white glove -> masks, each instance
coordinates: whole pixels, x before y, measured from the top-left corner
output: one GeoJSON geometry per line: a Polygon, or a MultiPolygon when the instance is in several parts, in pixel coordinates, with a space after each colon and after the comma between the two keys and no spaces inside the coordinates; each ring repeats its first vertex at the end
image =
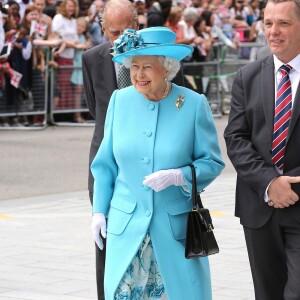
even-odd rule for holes
{"type": "Polygon", "coordinates": [[[95,242],[101,251],[102,249],[103,251],[103,241],[100,235],[100,231],[103,238],[106,238],[106,219],[103,213],[94,213],[93,215],[91,228],[92,232],[92,235],[95,242]]]}
{"type": "Polygon", "coordinates": [[[174,169],[162,170],[155,172],[147,176],[145,176],[145,181],[144,179],[143,184],[148,186],[152,188],[155,192],[158,192],[172,185],[179,186],[184,185],[186,184],[181,170],[179,167],[178,169],[174,169]]]}

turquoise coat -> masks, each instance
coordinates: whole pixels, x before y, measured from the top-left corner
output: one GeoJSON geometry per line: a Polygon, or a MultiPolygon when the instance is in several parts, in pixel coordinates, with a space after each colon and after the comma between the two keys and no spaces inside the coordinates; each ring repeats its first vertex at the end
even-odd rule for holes
{"type": "Polygon", "coordinates": [[[94,188],[93,211],[104,213],[107,217],[107,245],[104,287],[106,300],[111,300],[126,270],[141,244],[147,230],[149,231],[158,265],[165,287],[168,300],[197,299],[208,300],[212,299],[209,263],[207,258],[186,260],[184,254],[187,214],[192,207],[188,192],[181,187],[171,186],[160,192],[155,192],[143,184],[144,177],[156,171],[174,168],[181,168],[189,191],[191,191],[191,173],[189,165],[195,163],[198,191],[202,190],[216,178],[224,167],[220,152],[216,130],[210,108],[204,95],[200,95],[188,89],[172,84],[172,92],[160,102],[149,101],[132,86],[114,92],[110,100],[105,123],[104,137],[98,152],[91,166],[92,173],[95,179],[94,188]],[[175,102],[179,95],[184,95],[184,103],[178,112],[175,102]]]}

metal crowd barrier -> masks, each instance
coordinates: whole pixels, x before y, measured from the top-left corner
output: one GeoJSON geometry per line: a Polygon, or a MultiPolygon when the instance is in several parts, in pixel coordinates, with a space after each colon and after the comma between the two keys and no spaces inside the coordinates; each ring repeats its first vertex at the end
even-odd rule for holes
{"type": "Polygon", "coordinates": [[[214,46],[215,59],[207,62],[201,62],[183,63],[183,74],[185,78],[186,86],[194,90],[199,93],[204,93],[207,98],[214,117],[220,117],[224,114],[228,114],[230,109],[231,93],[232,84],[236,73],[239,68],[247,64],[251,61],[250,57],[244,58],[241,55],[242,49],[248,48],[250,49],[257,49],[265,45],[264,44],[252,42],[243,42],[238,49],[231,49],[220,43],[216,43],[214,46]]]}
{"type": "MultiPolygon", "coordinates": [[[[75,84],[75,82],[81,82],[82,78],[82,67],[67,66],[63,66],[50,67],[50,99],[49,103],[50,107],[49,114],[49,119],[52,124],[62,126],[94,126],[94,121],[90,117],[84,96],[83,84],[75,84]]],[[[53,58],[53,50],[51,54],[53,58]]]]}
{"type": "Polygon", "coordinates": [[[34,69],[32,71],[32,82],[31,89],[16,88],[10,84],[11,80],[8,76],[3,76],[3,87],[0,91],[0,130],[29,130],[27,129],[36,130],[44,129],[47,125],[47,116],[48,74],[47,65],[48,49],[45,49],[46,63],[46,70],[44,74],[34,69]]]}
{"type": "Polygon", "coordinates": [[[183,65],[183,73],[186,80],[186,86],[194,90],[199,93],[203,93],[206,97],[208,101],[212,111],[214,117],[222,117],[223,114],[227,114],[229,108],[231,96],[231,90],[233,79],[237,70],[241,65],[234,65],[226,64],[226,61],[222,64],[218,61],[211,61],[213,62],[185,63],[183,65]]]}
{"type": "MultiPolygon", "coordinates": [[[[94,125],[94,121],[90,117],[84,96],[83,85],[77,85],[71,82],[74,75],[81,76],[81,68],[77,68],[72,66],[61,66],[55,67],[48,62],[53,60],[54,49],[47,46],[41,46],[45,49],[46,71],[43,79],[37,72],[33,72],[33,78],[32,89],[16,100],[11,98],[7,89],[0,91],[0,126],[2,121],[6,119],[20,118],[24,116],[34,119],[36,115],[44,121],[37,127],[33,126],[21,127],[7,127],[1,126],[0,130],[7,129],[44,129],[47,125],[47,121],[56,125],[79,126],[89,126],[94,125]],[[84,122],[74,122],[74,118],[80,116],[84,122]]],[[[224,114],[228,113],[230,107],[231,91],[232,82],[236,72],[240,67],[248,63],[250,59],[241,59],[239,56],[240,49],[235,50],[229,49],[223,44],[219,43],[214,46],[215,59],[211,61],[201,62],[183,63],[183,72],[186,86],[200,93],[205,93],[213,113],[214,117],[220,117],[224,114]]],[[[251,43],[242,43],[240,47],[261,47],[263,44],[251,43]]]]}
{"type": "MultiPolygon", "coordinates": [[[[45,41],[37,41],[35,47],[41,47],[45,54],[45,70],[44,74],[32,69],[31,90],[15,89],[8,83],[0,91],[0,130],[29,130],[44,129],[48,123],[56,125],[81,126],[89,126],[94,125],[94,121],[90,117],[84,96],[83,85],[79,86],[70,82],[73,72],[77,73],[77,77],[81,77],[81,68],[76,68],[72,66],[59,66],[56,68],[49,62],[54,60],[53,55],[55,47],[59,45],[58,41],[49,42],[45,41]],[[81,116],[81,119],[77,118],[74,123],[75,115],[81,116]]],[[[8,82],[9,78],[5,81],[8,82]]]]}
{"type": "Polygon", "coordinates": [[[199,93],[203,93],[206,97],[210,106],[214,117],[222,117],[223,113],[228,113],[228,108],[226,106],[230,106],[231,92],[231,87],[235,74],[239,67],[249,62],[248,60],[236,60],[227,59],[227,47],[223,44],[219,43],[215,45],[214,52],[216,56],[214,60],[205,62],[199,62],[183,63],[183,72],[185,79],[186,86],[194,90],[199,93]]]}

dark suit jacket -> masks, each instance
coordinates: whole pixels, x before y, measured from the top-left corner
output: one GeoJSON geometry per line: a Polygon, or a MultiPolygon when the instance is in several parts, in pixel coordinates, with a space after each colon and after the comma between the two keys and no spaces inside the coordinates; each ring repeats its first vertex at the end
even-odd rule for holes
{"type": "MultiPolygon", "coordinates": [[[[101,45],[94,47],[83,53],[82,58],[82,66],[85,95],[86,100],[90,113],[95,120],[95,129],[91,143],[89,161],[90,165],[97,152],[103,137],[104,125],[105,118],[108,105],[111,96],[114,90],[117,89],[117,85],[114,65],[112,61],[112,57],[110,53],[111,44],[108,42],[101,45]]],[[[89,173],[89,181],[88,186],[90,191],[93,191],[93,180],[90,170],[89,173]]]]}
{"type": "MultiPolygon", "coordinates": [[[[272,160],[271,151],[275,102],[275,90],[274,67],[273,56],[271,55],[243,67],[237,72],[232,89],[232,102],[228,125],[225,130],[224,135],[227,146],[228,155],[237,171],[236,202],[236,216],[240,217],[240,220],[243,225],[250,228],[258,228],[264,225],[269,219],[274,209],[266,204],[264,200],[264,194],[268,185],[275,177],[279,176],[273,165],[272,160]]],[[[295,176],[300,176],[300,124],[299,120],[300,112],[300,101],[295,101],[293,105],[293,110],[285,152],[284,175],[295,176]]],[[[299,220],[300,210],[299,201],[297,204],[286,209],[290,211],[292,216],[299,220]]],[[[300,99],[300,88],[299,86],[295,99],[300,99]]]]}
{"type": "MultiPolygon", "coordinates": [[[[105,117],[110,98],[113,92],[117,87],[116,77],[114,63],[112,62],[111,47],[111,43],[107,42],[105,43],[94,47],[83,53],[82,58],[82,62],[83,80],[86,100],[90,113],[95,120],[95,129],[91,143],[89,159],[89,165],[91,164],[97,152],[103,137],[105,117]]],[[[172,81],[178,85],[184,86],[183,80],[182,69],[172,81]]],[[[88,185],[89,191],[93,192],[93,187],[94,179],[89,169],[89,176],[88,185]]]]}

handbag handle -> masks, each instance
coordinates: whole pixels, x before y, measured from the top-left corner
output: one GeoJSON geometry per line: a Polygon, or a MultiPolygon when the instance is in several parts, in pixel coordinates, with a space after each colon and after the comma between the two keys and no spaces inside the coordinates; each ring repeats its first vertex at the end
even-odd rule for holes
{"type": "Polygon", "coordinates": [[[190,166],[192,174],[192,200],[193,210],[197,210],[197,204],[200,209],[203,208],[204,208],[201,199],[200,194],[197,194],[197,190],[196,177],[195,168],[193,164],[191,165],[190,166]]]}

